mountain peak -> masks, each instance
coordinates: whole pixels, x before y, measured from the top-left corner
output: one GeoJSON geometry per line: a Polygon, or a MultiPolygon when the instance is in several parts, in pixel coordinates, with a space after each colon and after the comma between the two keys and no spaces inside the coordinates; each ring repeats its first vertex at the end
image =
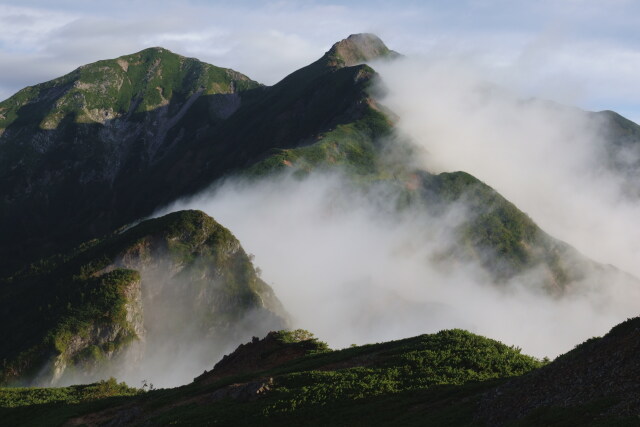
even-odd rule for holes
{"type": "Polygon", "coordinates": [[[325,58],[330,66],[339,67],[351,66],[384,57],[395,57],[399,55],[398,53],[389,49],[380,38],[373,34],[369,33],[362,33],[358,34],[353,34],[346,38],[334,44],[330,50],[325,54],[325,58]]]}

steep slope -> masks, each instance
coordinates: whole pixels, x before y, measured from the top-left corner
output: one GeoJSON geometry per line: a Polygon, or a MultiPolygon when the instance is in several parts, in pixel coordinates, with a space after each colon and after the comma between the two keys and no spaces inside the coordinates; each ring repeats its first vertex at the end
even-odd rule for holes
{"type": "Polygon", "coordinates": [[[0,252],[5,259],[19,265],[18,261],[53,252],[108,232],[116,227],[139,217],[139,205],[154,195],[127,191],[132,183],[142,179],[181,144],[216,126],[238,108],[246,91],[260,86],[242,74],[183,57],[161,48],[150,48],[134,54],[86,65],[60,78],[24,89],[0,104],[0,234],[4,236],[0,252]]]}
{"type": "MultiPolygon", "coordinates": [[[[39,261],[4,283],[0,289],[0,328],[3,338],[0,348],[0,357],[3,361],[0,382],[18,382],[55,383],[65,376],[84,381],[113,372],[122,374],[126,370],[137,370],[139,364],[161,352],[169,352],[176,357],[185,346],[208,360],[227,345],[249,334],[286,324],[286,315],[270,287],[258,277],[248,256],[232,233],[200,211],[182,211],[149,221],[99,240],[87,242],[70,253],[39,261]]],[[[171,360],[176,366],[180,360],[171,360]]]]}
{"type": "Polygon", "coordinates": [[[590,339],[543,368],[508,382],[487,393],[480,404],[479,417],[492,425],[503,425],[518,419],[522,425],[539,424],[547,425],[551,420],[573,416],[575,421],[586,417],[592,422],[606,424],[605,420],[609,418],[627,418],[628,424],[620,424],[615,425],[637,425],[640,406],[640,318],[633,318],[616,326],[604,337],[590,339]]]}
{"type": "Polygon", "coordinates": [[[463,210],[466,219],[455,228],[456,239],[451,246],[441,248],[442,257],[464,262],[477,262],[488,272],[498,284],[504,284],[511,280],[535,271],[535,287],[542,288],[550,295],[558,297],[581,291],[586,287],[607,285],[612,288],[625,285],[640,286],[640,281],[610,265],[603,265],[590,260],[569,245],[550,236],[537,226],[534,221],[489,186],[464,172],[432,174],[417,170],[408,180],[407,204],[422,204],[425,210],[435,216],[453,209],[463,210]]]}

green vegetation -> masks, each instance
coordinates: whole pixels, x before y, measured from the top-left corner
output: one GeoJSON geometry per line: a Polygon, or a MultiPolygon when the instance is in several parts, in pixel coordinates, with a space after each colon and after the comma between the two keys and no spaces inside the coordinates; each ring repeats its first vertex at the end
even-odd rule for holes
{"type": "Polygon", "coordinates": [[[299,346],[306,349],[311,353],[320,353],[330,351],[327,343],[319,340],[314,336],[314,334],[306,330],[300,329],[294,330],[281,330],[276,333],[276,339],[285,344],[291,345],[294,347],[299,346]]]}
{"type": "MultiPolygon", "coordinates": [[[[304,356],[266,371],[245,373],[209,384],[198,381],[188,386],[167,390],[160,390],[133,397],[125,402],[138,406],[143,417],[155,425],[175,424],[184,425],[202,424],[243,425],[258,422],[262,425],[288,424],[297,425],[315,420],[315,426],[324,424],[351,425],[369,420],[402,418],[407,408],[421,405],[430,410],[428,402],[455,402],[463,411],[440,408],[429,415],[434,419],[464,418],[471,421],[472,412],[468,407],[471,401],[465,402],[468,397],[495,384],[495,380],[524,373],[543,365],[540,361],[522,354],[516,349],[462,330],[451,330],[392,342],[355,347],[337,351],[311,351],[304,356]],[[213,391],[229,385],[254,381],[263,378],[274,378],[269,391],[260,399],[211,401],[206,399],[213,391]]],[[[279,331],[276,338],[292,346],[307,342],[317,342],[307,330],[279,331]]],[[[79,400],[43,398],[39,402],[52,402],[48,409],[54,415],[67,413],[69,404],[79,400]]],[[[423,416],[424,411],[420,410],[408,417],[415,422],[423,416]]],[[[9,416],[22,413],[4,410],[9,416]]],[[[279,351],[289,351],[287,345],[279,351]]],[[[85,412],[76,410],[76,416],[85,412]]]]}
{"type": "Polygon", "coordinates": [[[0,388],[0,408],[8,408],[55,403],[58,404],[72,404],[118,396],[133,396],[138,395],[143,392],[139,389],[128,387],[124,382],[118,383],[114,377],[110,379],[87,385],[76,385],[67,387],[55,388],[0,388]]]}
{"type": "Polygon", "coordinates": [[[23,89],[15,95],[0,103],[0,128],[7,128],[19,120],[20,123],[39,126],[45,129],[56,129],[65,117],[72,116],[77,123],[103,122],[123,114],[143,113],[165,105],[175,106],[199,92],[205,95],[211,95],[229,93],[235,88],[242,91],[258,87],[257,83],[234,71],[203,63],[195,59],[182,57],[162,48],[149,48],[140,52],[109,60],[102,60],[79,68],[64,76],[45,83],[23,89]],[[63,89],[62,95],[53,95],[63,89]],[[53,96],[58,96],[53,106],[53,96]],[[38,100],[44,98],[44,103],[38,100]]]}
{"type": "Polygon", "coordinates": [[[142,390],[128,387],[125,383],[119,383],[113,378],[93,384],[85,385],[77,385],[60,388],[0,388],[0,425],[7,426],[30,426],[37,427],[45,425],[50,426],[62,425],[66,420],[79,414],[102,410],[109,407],[127,402],[127,398],[143,394],[142,390]]]}
{"type": "MultiPolygon", "coordinates": [[[[459,227],[460,245],[444,255],[477,260],[499,281],[506,281],[532,267],[541,266],[549,272],[548,291],[559,294],[577,276],[569,270],[571,250],[545,235],[526,215],[490,188],[466,173],[432,175],[412,168],[412,146],[393,134],[393,123],[370,94],[376,74],[371,67],[354,63],[392,54],[377,37],[361,34],[338,43],[319,60],[295,72],[272,87],[264,87],[231,70],[219,68],[157,48],[85,66],[61,78],[21,91],[0,106],[7,121],[14,112],[20,120],[8,121],[0,151],[0,170],[10,171],[0,183],[0,229],[4,238],[0,253],[5,261],[0,276],[14,275],[15,270],[41,256],[72,251],[72,247],[150,214],[158,207],[206,187],[230,173],[257,179],[289,169],[300,178],[315,170],[338,170],[364,189],[385,184],[393,188],[399,209],[420,205],[427,212],[436,214],[459,202],[467,205],[474,218],[459,227]],[[32,129],[51,115],[63,120],[53,130],[32,129]],[[38,183],[31,178],[38,170],[58,178],[38,183]],[[31,188],[29,195],[20,189],[31,188]]],[[[189,243],[170,243],[170,250],[187,261],[194,255],[189,243]]],[[[251,293],[240,297],[251,305],[251,293]]],[[[261,286],[260,282],[251,280],[254,291],[261,286]]],[[[239,291],[243,286],[228,286],[239,291]]]]}
{"type": "Polygon", "coordinates": [[[404,391],[425,389],[439,385],[460,385],[473,381],[482,381],[522,374],[541,366],[540,362],[498,342],[474,335],[462,330],[452,330],[386,344],[344,350],[326,355],[321,355],[299,363],[308,363],[303,372],[288,372],[278,378],[273,397],[274,401],[263,410],[263,414],[287,413],[314,406],[324,406],[331,402],[356,400],[384,394],[390,394],[404,391]],[[332,364],[361,365],[337,370],[314,370],[332,364]],[[353,363],[360,358],[365,360],[353,363]]]}
{"type": "MultiPolygon", "coordinates": [[[[259,279],[249,258],[233,235],[228,230],[200,211],[181,211],[143,222],[127,230],[85,243],[66,254],[58,255],[33,264],[6,280],[0,290],[0,301],[6,308],[0,315],[0,329],[3,339],[0,343],[1,372],[0,383],[27,380],[56,356],[76,365],[103,361],[137,338],[136,330],[142,328],[140,273],[122,266],[136,267],[166,259],[180,267],[179,278],[187,288],[179,293],[179,298],[188,298],[191,294],[199,295],[211,288],[225,295],[230,301],[213,314],[200,313],[205,326],[234,321],[247,310],[263,306],[262,296],[268,286],[259,279]]],[[[199,307],[193,307],[195,316],[199,307]]]]}

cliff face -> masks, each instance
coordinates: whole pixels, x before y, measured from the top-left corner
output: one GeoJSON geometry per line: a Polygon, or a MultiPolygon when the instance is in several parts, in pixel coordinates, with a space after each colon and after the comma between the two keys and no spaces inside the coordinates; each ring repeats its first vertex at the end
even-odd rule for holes
{"type": "Polygon", "coordinates": [[[41,261],[13,277],[3,289],[0,299],[5,308],[2,314],[2,332],[6,339],[0,351],[3,361],[2,382],[20,382],[55,383],[66,378],[85,381],[109,374],[135,370],[160,354],[170,356],[195,347],[202,357],[209,359],[228,346],[249,334],[287,325],[286,314],[270,287],[259,278],[248,256],[231,233],[204,213],[196,211],[183,211],[143,222],[129,230],[118,232],[104,239],[88,242],[69,254],[41,261]]]}
{"type": "Polygon", "coordinates": [[[54,359],[48,367],[41,372],[34,382],[38,383],[49,382],[52,386],[59,382],[67,371],[71,370],[75,377],[82,377],[91,378],[104,368],[104,364],[109,363],[120,355],[127,349],[127,345],[134,340],[144,341],[145,334],[141,284],[141,280],[133,280],[120,289],[125,300],[124,306],[125,316],[121,322],[92,322],[84,329],[70,336],[62,350],[54,359]]]}

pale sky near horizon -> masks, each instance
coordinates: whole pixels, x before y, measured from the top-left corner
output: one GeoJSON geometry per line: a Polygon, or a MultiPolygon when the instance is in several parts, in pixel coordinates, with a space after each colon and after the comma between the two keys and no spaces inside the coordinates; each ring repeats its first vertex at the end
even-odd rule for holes
{"type": "Polygon", "coordinates": [[[315,60],[335,42],[353,33],[374,32],[391,48],[405,54],[430,60],[453,59],[483,70],[486,76],[526,96],[538,96],[590,110],[612,109],[640,123],[640,83],[637,76],[640,66],[640,0],[541,0],[537,1],[465,0],[454,2],[428,1],[351,1],[333,2],[306,0],[246,1],[227,2],[196,0],[114,0],[107,2],[72,0],[46,1],[42,0],[0,1],[0,99],[5,99],[20,89],[64,74],[83,64],[135,52],[150,46],[162,46],[182,55],[195,57],[218,66],[230,67],[266,84],[272,84],[294,70],[315,60]]]}

